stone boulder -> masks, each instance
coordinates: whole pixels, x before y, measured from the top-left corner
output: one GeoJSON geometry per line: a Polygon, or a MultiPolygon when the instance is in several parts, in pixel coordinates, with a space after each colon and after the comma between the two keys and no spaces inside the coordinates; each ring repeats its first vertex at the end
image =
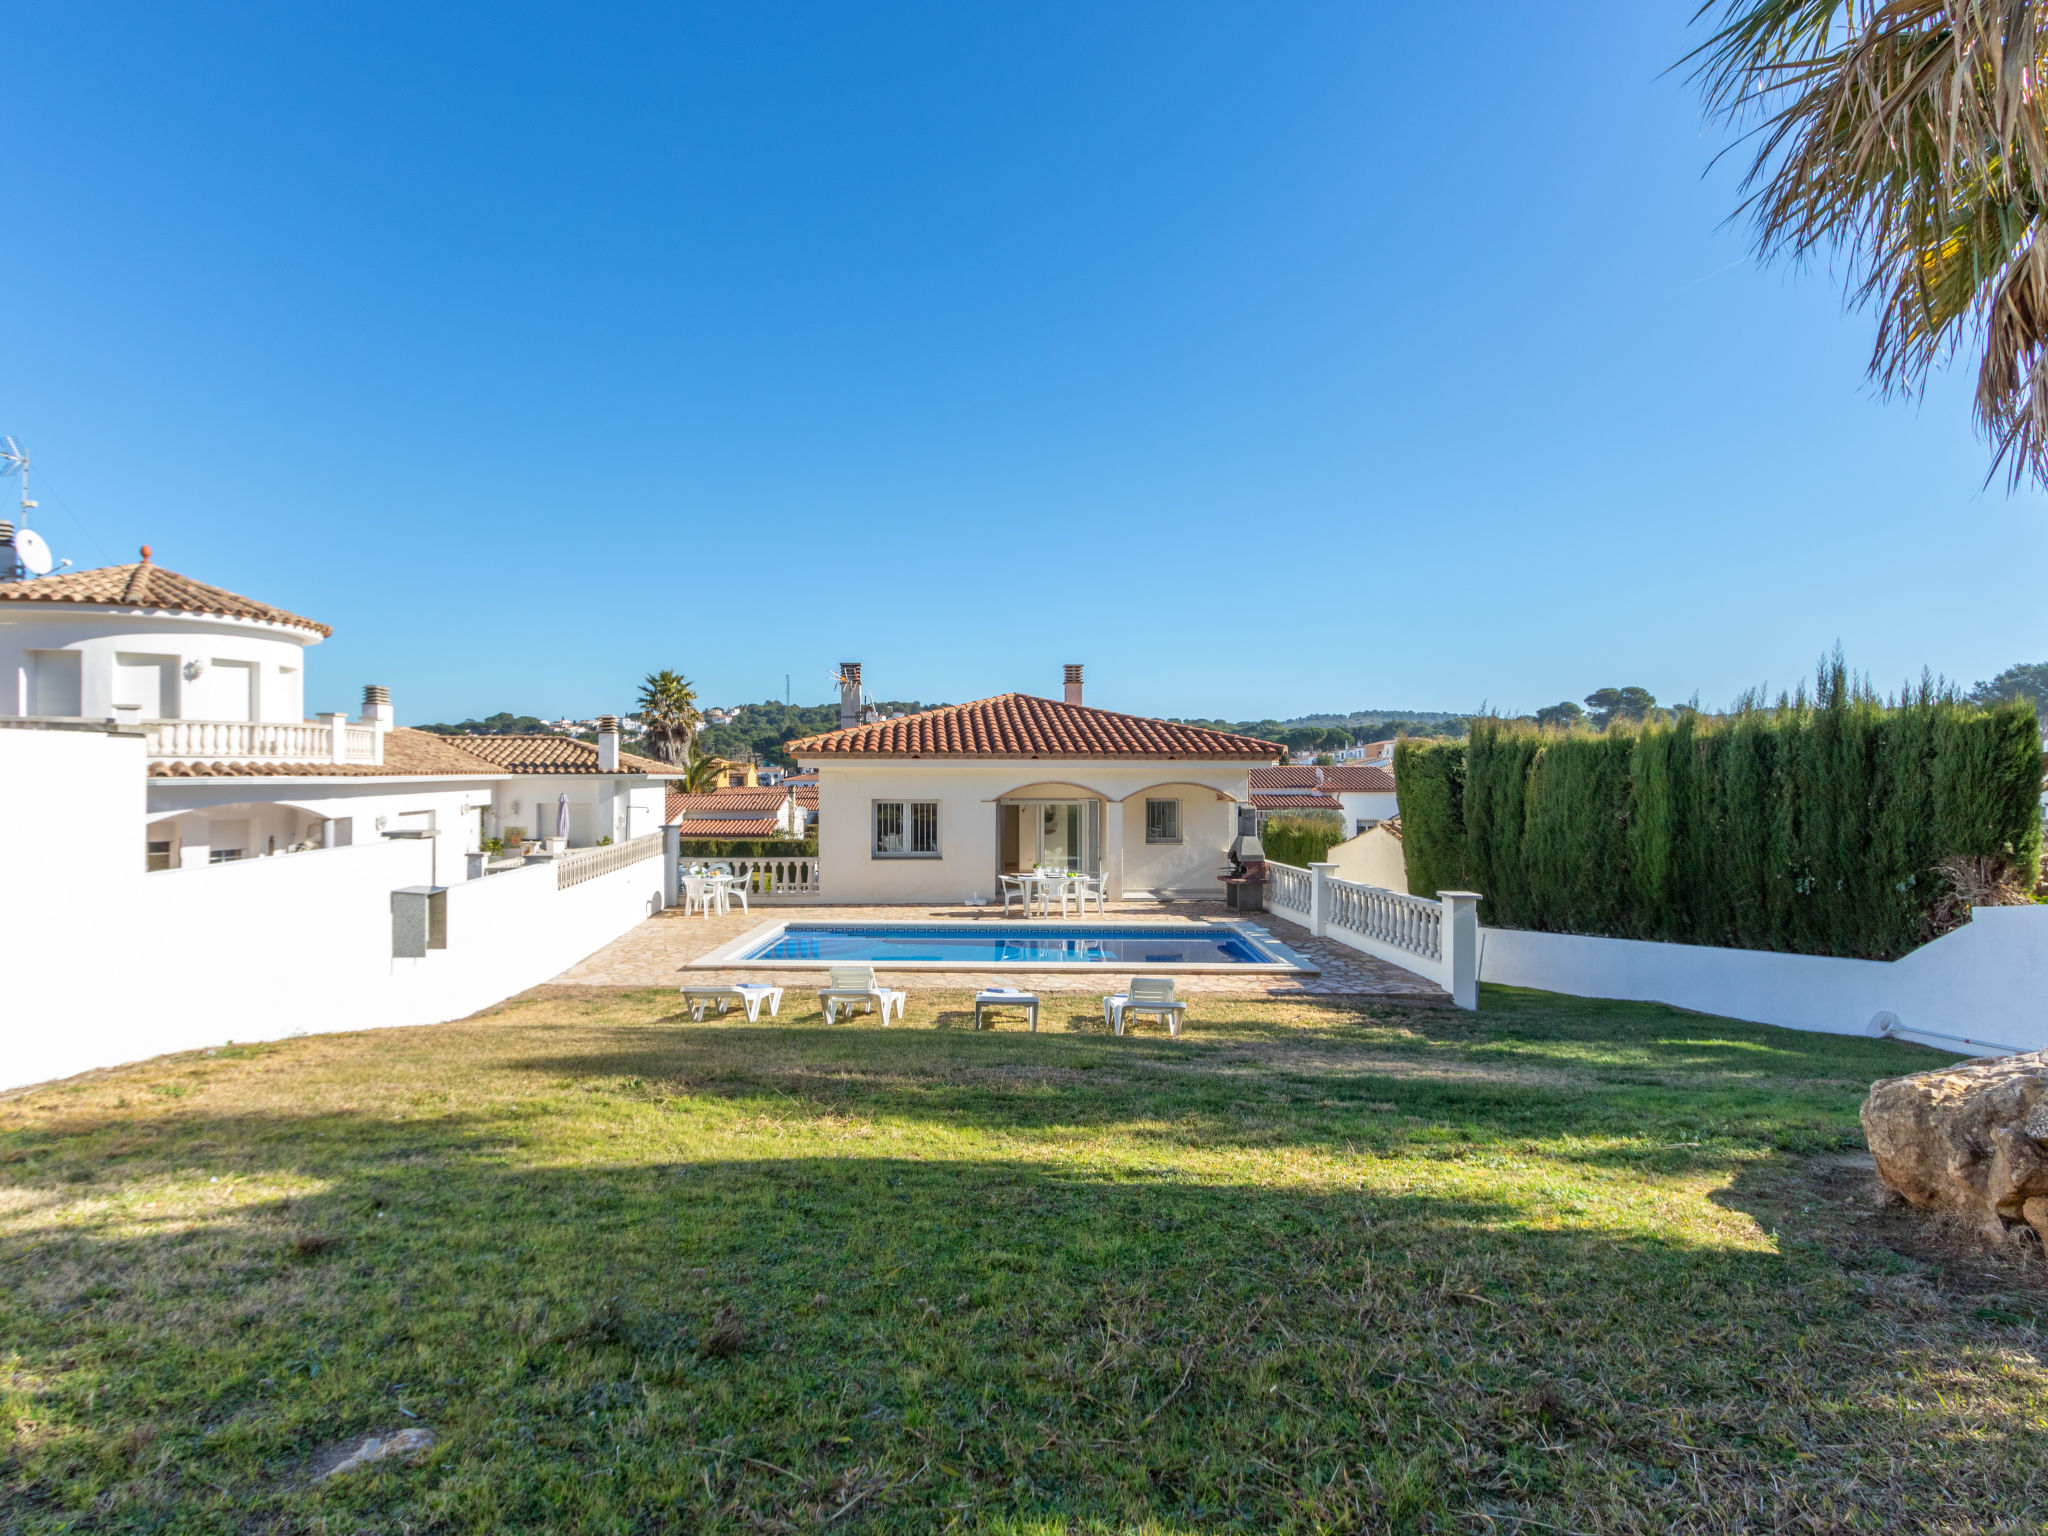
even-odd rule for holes
{"type": "Polygon", "coordinates": [[[1862,1125],[1881,1180],[1893,1192],[1918,1208],[1955,1213],[1993,1241],[2003,1241],[2019,1222],[2030,1226],[2048,1249],[2048,1050],[1997,1058],[1984,1058],[1873,1084],[1861,1111],[1862,1125]]]}

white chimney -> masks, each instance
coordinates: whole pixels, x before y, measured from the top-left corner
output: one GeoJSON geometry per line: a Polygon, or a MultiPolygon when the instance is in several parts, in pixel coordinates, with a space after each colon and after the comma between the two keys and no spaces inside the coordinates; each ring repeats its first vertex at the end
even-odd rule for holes
{"type": "Polygon", "coordinates": [[[861,683],[862,665],[858,663],[842,663],[840,667],[841,692],[839,714],[840,729],[849,729],[859,724],[861,719],[861,683]]]}
{"type": "Polygon", "coordinates": [[[364,686],[362,706],[360,714],[362,723],[373,726],[380,732],[388,732],[395,723],[388,687],[372,684],[364,686]]]}
{"type": "Polygon", "coordinates": [[[597,719],[597,741],[598,767],[601,772],[616,772],[619,767],[619,727],[617,717],[604,714],[597,719]]]}
{"type": "Polygon", "coordinates": [[[1064,701],[1072,705],[1081,705],[1083,701],[1083,664],[1064,664],[1064,701]]]}

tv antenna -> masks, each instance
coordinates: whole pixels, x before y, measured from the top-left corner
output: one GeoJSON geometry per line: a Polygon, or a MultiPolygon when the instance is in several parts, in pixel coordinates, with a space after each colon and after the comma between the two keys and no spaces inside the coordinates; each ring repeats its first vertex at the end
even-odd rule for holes
{"type": "Polygon", "coordinates": [[[39,505],[28,496],[30,457],[27,450],[12,435],[0,436],[0,478],[18,474],[20,478],[20,519],[12,534],[12,544],[15,560],[21,569],[35,576],[47,575],[53,567],[53,557],[48,545],[41,535],[28,528],[28,513],[39,505]]]}

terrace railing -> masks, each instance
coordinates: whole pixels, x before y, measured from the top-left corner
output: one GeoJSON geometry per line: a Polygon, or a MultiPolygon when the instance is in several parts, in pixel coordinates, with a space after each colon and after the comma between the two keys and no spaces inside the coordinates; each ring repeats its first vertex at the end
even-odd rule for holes
{"type": "Polygon", "coordinates": [[[1325,882],[1328,894],[1324,919],[1326,929],[1339,930],[1378,940],[1423,959],[1440,963],[1443,956],[1443,903],[1333,877],[1325,882]]]}
{"type": "Polygon", "coordinates": [[[568,850],[554,859],[558,889],[566,889],[620,870],[647,859],[660,857],[664,837],[658,832],[608,845],[568,850]]]}
{"type": "Polygon", "coordinates": [[[1269,861],[1266,866],[1268,877],[1268,904],[1275,909],[1298,913],[1305,923],[1312,910],[1313,877],[1307,869],[1269,861]]]}
{"type": "Polygon", "coordinates": [[[375,726],[351,725],[334,721],[296,722],[221,721],[192,719],[156,719],[137,722],[146,739],[146,757],[157,760],[204,762],[216,761],[375,764],[381,759],[379,735],[375,726]]]}
{"type": "Polygon", "coordinates": [[[1433,900],[1336,877],[1334,864],[1316,864],[1306,869],[1268,861],[1269,906],[1309,929],[1311,934],[1345,944],[1431,980],[1448,992],[1458,1007],[1477,1007],[1477,893],[1445,891],[1433,900]]]}
{"type": "Polygon", "coordinates": [[[730,869],[734,876],[745,881],[749,898],[766,900],[812,898],[821,895],[818,861],[815,856],[720,856],[716,858],[682,858],[681,867],[722,865],[730,869]]]}

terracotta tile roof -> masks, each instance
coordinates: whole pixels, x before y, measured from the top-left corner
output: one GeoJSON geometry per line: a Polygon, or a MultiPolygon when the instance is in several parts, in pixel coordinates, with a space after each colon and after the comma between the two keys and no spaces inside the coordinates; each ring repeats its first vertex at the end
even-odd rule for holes
{"type": "Polygon", "coordinates": [[[408,728],[393,728],[386,737],[382,765],[305,762],[151,762],[147,771],[149,777],[178,779],[284,777],[380,777],[426,775],[474,777],[502,777],[506,770],[466,751],[444,737],[408,728]]]}
{"type": "Polygon", "coordinates": [[[671,781],[666,799],[667,821],[680,821],[751,819],[764,816],[772,817],[779,813],[793,793],[782,786],[726,789],[688,795],[671,781]]]}
{"type": "MultiPolygon", "coordinates": [[[[556,775],[600,772],[595,744],[560,735],[542,734],[534,735],[480,735],[443,738],[459,744],[461,749],[497,766],[498,771],[519,774],[556,775]]],[[[670,776],[681,771],[668,764],[622,751],[619,758],[621,772],[670,776]]]]}
{"type": "Polygon", "coordinates": [[[1341,802],[1327,795],[1300,791],[1289,793],[1262,793],[1254,791],[1250,795],[1250,802],[1257,809],[1271,811],[1302,810],[1342,810],[1341,802]]]}
{"type": "Polygon", "coordinates": [[[930,758],[1013,758],[1209,760],[1270,762],[1286,750],[1278,744],[1203,728],[1013,693],[791,741],[785,749],[794,756],[930,758]]]}
{"type": "Polygon", "coordinates": [[[1390,793],[1395,791],[1395,781],[1390,774],[1374,766],[1361,764],[1341,764],[1321,767],[1306,765],[1254,769],[1249,773],[1250,788],[1254,790],[1278,790],[1288,788],[1313,788],[1332,793],[1390,793]]]}
{"type": "Polygon", "coordinates": [[[19,582],[0,583],[0,602],[40,602],[125,607],[216,615],[265,621],[309,630],[324,636],[332,635],[331,627],[267,604],[217,588],[147,562],[104,567],[19,582]]]}
{"type": "Polygon", "coordinates": [[[796,784],[792,789],[797,804],[800,808],[808,810],[817,810],[819,806],[819,785],[814,781],[796,784]]]}
{"type": "MultiPolygon", "coordinates": [[[[421,775],[472,777],[501,777],[511,774],[597,773],[595,745],[554,737],[450,737],[410,728],[394,728],[386,735],[382,765],[307,762],[151,762],[149,777],[189,779],[224,777],[378,777],[421,775]],[[517,748],[504,749],[496,757],[481,748],[486,743],[561,741],[574,751],[528,765],[517,748]]],[[[669,765],[621,753],[621,772],[667,774],[675,772],[669,765]]]]}
{"type": "Polygon", "coordinates": [[[761,838],[766,839],[787,838],[789,834],[774,817],[739,820],[692,820],[682,823],[682,836],[686,839],[715,838],[761,838]]]}

